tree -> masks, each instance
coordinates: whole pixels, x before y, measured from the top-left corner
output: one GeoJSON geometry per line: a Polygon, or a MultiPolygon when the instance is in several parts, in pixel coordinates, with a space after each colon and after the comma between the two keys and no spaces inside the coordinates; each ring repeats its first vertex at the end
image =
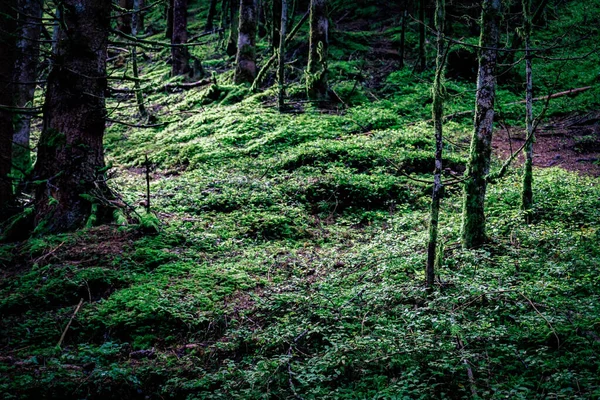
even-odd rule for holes
{"type": "Polygon", "coordinates": [[[437,34],[436,37],[437,53],[436,62],[436,70],[433,88],[433,102],[432,111],[434,126],[436,148],[435,155],[434,183],[433,187],[430,213],[428,253],[426,271],[426,276],[427,286],[432,287],[434,283],[436,257],[438,249],[438,228],[440,209],[440,205],[443,194],[444,187],[442,183],[443,128],[444,98],[444,88],[443,84],[445,61],[445,49],[443,33],[444,31],[445,7],[445,0],[437,0],[436,7],[435,21],[437,34]]]}
{"type": "Polygon", "coordinates": [[[530,39],[532,25],[531,16],[531,0],[523,0],[524,27],[522,33],[524,37],[525,45],[526,77],[526,121],[527,141],[524,149],[525,153],[525,160],[523,178],[522,198],[521,203],[521,209],[526,212],[531,210],[533,203],[533,192],[532,188],[533,182],[533,175],[532,171],[533,161],[533,144],[535,140],[533,125],[533,93],[532,70],[532,57],[530,39]]]}
{"type": "Polygon", "coordinates": [[[117,30],[127,34],[131,34],[132,18],[131,10],[133,7],[133,0],[118,0],[119,10],[119,14],[117,18],[117,30]]]}
{"type": "Polygon", "coordinates": [[[425,27],[426,29],[425,22],[425,0],[419,0],[419,47],[418,51],[419,63],[419,67],[420,71],[424,71],[426,68],[425,42],[425,27]]]}
{"type": "Polygon", "coordinates": [[[327,16],[327,4],[326,0],[311,0],[310,7],[310,26],[309,49],[309,55],[307,71],[307,91],[309,99],[320,100],[327,100],[329,91],[327,77],[327,62],[329,38],[328,37],[329,24],[327,16]]]}
{"type": "Polygon", "coordinates": [[[245,83],[252,83],[256,76],[257,71],[256,64],[256,49],[255,44],[256,40],[257,20],[257,16],[255,4],[255,0],[240,0],[237,50],[235,75],[234,79],[236,84],[245,83]]]}
{"type": "Polygon", "coordinates": [[[217,0],[210,0],[210,3],[207,17],[207,21],[204,29],[206,33],[207,32],[213,31],[214,27],[214,20],[216,13],[217,0]]]}
{"type": "Polygon", "coordinates": [[[189,62],[190,57],[189,52],[186,46],[188,36],[187,27],[187,0],[174,0],[173,5],[173,24],[171,41],[172,71],[172,76],[182,75],[186,75],[191,73],[189,62]]]}
{"type": "Polygon", "coordinates": [[[272,14],[271,35],[272,47],[275,52],[278,48],[280,43],[280,37],[279,30],[280,24],[277,23],[281,20],[283,3],[282,5],[282,0],[272,0],[272,14]]]}
{"type": "Polygon", "coordinates": [[[462,245],[467,248],[475,248],[485,243],[485,218],[484,207],[487,184],[486,178],[490,168],[491,146],[493,130],[494,110],[496,79],[497,51],[499,32],[499,24],[501,9],[501,0],[484,0],[482,7],[481,22],[481,29],[479,45],[479,61],[474,128],[472,137],[464,187],[462,233],[462,245]]]}
{"type": "MultiPolygon", "coordinates": [[[[38,0],[18,0],[18,11],[16,37],[16,56],[14,72],[14,104],[19,108],[26,108],[32,104],[36,86],[39,58],[39,39],[41,31],[42,2],[38,0]]],[[[27,172],[31,166],[30,143],[31,113],[16,113],[14,120],[13,163],[16,174],[21,175],[27,172]]]]}
{"type": "Polygon", "coordinates": [[[228,39],[226,49],[226,53],[230,56],[237,55],[238,31],[238,18],[239,3],[236,7],[236,0],[229,0],[229,16],[230,26],[228,39]]]}
{"type": "Polygon", "coordinates": [[[176,0],[169,0],[166,4],[166,29],[165,34],[166,38],[171,39],[172,39],[173,33],[173,21],[174,1],[176,0]]]}
{"type": "Polygon", "coordinates": [[[279,91],[278,96],[279,110],[283,111],[285,107],[284,101],[285,79],[285,39],[286,33],[287,15],[288,9],[287,0],[282,0],[281,11],[281,16],[279,34],[279,46],[278,77],[279,91]]]}
{"type": "Polygon", "coordinates": [[[35,192],[34,222],[38,231],[58,232],[81,228],[91,216],[100,222],[109,218],[110,193],[104,177],[105,167],[103,149],[103,139],[106,113],[104,95],[107,89],[106,58],[110,17],[111,2],[91,0],[63,0],[62,21],[59,29],[56,60],[48,77],[42,131],[38,148],[38,158],[34,168],[34,178],[38,183],[35,192]]]}
{"type": "Polygon", "coordinates": [[[11,201],[13,196],[12,183],[10,176],[12,165],[12,155],[13,125],[12,119],[14,114],[10,111],[13,105],[12,91],[13,93],[14,49],[14,44],[15,14],[14,9],[10,3],[5,1],[0,1],[0,61],[0,104],[0,210],[4,210],[7,205],[11,201]]]}

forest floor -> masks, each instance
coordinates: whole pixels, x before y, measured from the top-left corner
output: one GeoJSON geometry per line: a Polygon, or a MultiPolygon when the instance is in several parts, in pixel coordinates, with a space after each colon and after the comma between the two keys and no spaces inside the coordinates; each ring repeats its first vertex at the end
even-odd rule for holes
{"type": "MultiPolygon", "coordinates": [[[[536,116],[545,111],[547,118],[540,126],[534,173],[534,209],[527,215],[520,210],[521,169],[517,161],[488,191],[486,205],[488,243],[479,250],[461,249],[461,185],[447,185],[441,211],[440,238],[443,250],[434,291],[425,290],[424,276],[434,145],[431,122],[431,73],[397,68],[388,43],[397,41],[397,25],[346,17],[332,35],[330,85],[345,102],[320,108],[306,101],[301,56],[307,35],[305,29],[290,46],[287,95],[290,112],[278,112],[272,73],[259,93],[231,84],[233,59],[224,57],[219,39],[193,49],[217,83],[188,90],[163,88],[181,80],[169,77],[168,51],[140,51],[146,105],[161,125],[143,129],[130,126],[145,123],[137,113],[134,96],[124,90],[109,99],[110,118],[130,124],[108,123],[105,139],[106,159],[112,165],[110,185],[130,207],[124,221],[67,234],[39,236],[0,245],[0,397],[8,399],[203,399],[512,398],[600,398],[600,187],[598,180],[598,117],[600,90],[599,86],[577,96],[553,99],[547,107],[535,103],[536,116]],[[149,170],[151,213],[145,212],[147,166],[149,170]],[[378,52],[372,49],[384,34],[389,37],[378,52]]],[[[492,171],[497,171],[510,151],[521,146],[523,134],[522,70],[497,89],[503,120],[497,126],[492,171]],[[502,125],[511,127],[509,142],[502,125]]],[[[556,66],[549,62],[537,66],[539,93],[551,93],[594,84],[600,60],[598,54],[564,68],[564,80],[556,83],[556,66]]],[[[465,168],[472,129],[471,115],[445,123],[444,167],[461,175],[465,168]]],[[[472,110],[475,87],[473,80],[447,79],[447,115],[472,110]]],[[[580,28],[588,11],[572,2],[543,34],[553,38],[566,21],[580,28]]],[[[125,61],[111,67],[111,74],[126,75],[125,61]]],[[[265,40],[258,42],[262,61],[270,53],[265,40]]],[[[407,43],[417,43],[415,23],[407,43]]],[[[118,89],[132,89],[129,83],[115,84],[118,89]]]]}

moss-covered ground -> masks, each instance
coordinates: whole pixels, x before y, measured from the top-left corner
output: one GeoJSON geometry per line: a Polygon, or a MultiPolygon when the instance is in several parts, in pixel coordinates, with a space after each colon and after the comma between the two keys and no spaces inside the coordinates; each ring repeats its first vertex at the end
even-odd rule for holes
{"type": "MultiPolygon", "coordinates": [[[[487,206],[489,243],[478,251],[460,248],[461,185],[447,186],[439,226],[444,250],[438,285],[431,293],[424,288],[428,212],[433,164],[433,130],[430,122],[432,73],[400,70],[372,55],[371,42],[384,34],[397,41],[398,29],[384,18],[369,31],[335,31],[330,64],[332,87],[345,103],[322,108],[306,103],[299,63],[289,65],[291,83],[287,91],[291,112],[280,114],[273,89],[253,93],[231,84],[231,59],[223,58],[222,40],[191,49],[218,83],[193,89],[161,89],[169,79],[168,52],[144,50],[142,68],[146,105],[157,120],[139,122],[133,95],[119,92],[107,104],[111,119],[159,126],[141,129],[110,122],[105,136],[106,158],[112,166],[111,186],[131,208],[130,223],[96,227],[69,234],[37,237],[0,246],[0,397],[7,399],[227,399],[590,398],[600,398],[600,189],[598,179],[554,168],[534,170],[534,210],[528,224],[519,208],[521,179],[518,167],[489,188],[487,206]],[[152,216],[144,214],[146,156],[152,165],[150,188],[152,216]]],[[[598,54],[582,60],[539,62],[539,95],[590,85],[594,88],[576,97],[562,97],[549,102],[547,117],[599,109],[598,54]]],[[[446,125],[445,167],[458,176],[464,171],[471,128],[471,115],[452,119],[446,125]]],[[[582,18],[600,11],[595,1],[561,5],[562,19],[548,22],[538,37],[540,46],[575,26],[585,31],[582,18]]],[[[522,67],[517,67],[511,82],[499,87],[500,125],[522,125],[522,67]]],[[[474,82],[448,79],[447,115],[468,110],[473,106],[474,82]]],[[[356,21],[375,12],[363,3],[347,8],[356,21]]],[[[416,44],[416,24],[410,23],[408,43],[416,44]]],[[[126,64],[119,63],[111,73],[124,74],[126,64]]],[[[584,54],[598,30],[580,48],[584,54]]],[[[301,32],[294,45],[302,44],[307,34],[301,32]]],[[[563,58],[568,51],[560,49],[552,55],[563,58]]],[[[202,30],[199,21],[190,30],[202,30]]]]}

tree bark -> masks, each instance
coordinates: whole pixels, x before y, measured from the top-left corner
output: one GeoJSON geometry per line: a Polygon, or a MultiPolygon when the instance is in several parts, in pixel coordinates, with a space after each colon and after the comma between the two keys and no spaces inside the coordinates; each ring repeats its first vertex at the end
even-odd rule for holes
{"type": "Polygon", "coordinates": [[[44,110],[43,127],[38,148],[38,157],[34,170],[34,179],[41,183],[36,186],[34,220],[37,232],[60,232],[81,228],[91,216],[100,222],[108,219],[111,209],[105,206],[110,198],[110,192],[105,182],[104,171],[103,138],[106,114],[104,94],[107,88],[106,67],[106,55],[110,25],[111,2],[91,0],[63,0],[63,22],[59,30],[57,48],[57,59],[48,77],[44,110]]]}
{"type": "Polygon", "coordinates": [[[189,75],[192,71],[189,64],[190,57],[189,52],[186,46],[181,46],[179,45],[187,43],[188,36],[187,27],[187,0],[174,0],[173,7],[173,30],[171,42],[172,68],[172,76],[185,75],[189,75]]]}
{"type": "MultiPolygon", "coordinates": [[[[138,109],[142,118],[146,118],[148,114],[144,104],[144,99],[139,78],[139,73],[137,59],[137,45],[134,43],[131,48],[132,74],[135,79],[134,83],[134,87],[138,109]]],[[[133,10],[131,32],[133,36],[137,36],[138,32],[138,25],[140,21],[139,15],[140,13],[140,6],[141,0],[134,0],[133,5],[133,10]]]]}
{"type": "Polygon", "coordinates": [[[475,248],[480,246],[486,241],[485,230],[485,218],[484,207],[487,184],[486,179],[490,167],[491,147],[493,128],[496,79],[497,53],[501,0],[484,0],[482,9],[478,75],[474,127],[470,150],[470,157],[468,163],[464,188],[462,232],[462,245],[467,248],[475,248]]]}
{"type": "Polygon", "coordinates": [[[428,253],[426,269],[426,282],[428,287],[433,287],[435,276],[435,265],[437,257],[438,245],[438,227],[441,201],[443,194],[444,187],[442,183],[443,129],[444,101],[444,89],[443,85],[445,61],[445,45],[443,35],[444,30],[445,8],[445,0],[437,0],[435,20],[437,33],[436,40],[437,49],[436,66],[436,71],[433,89],[433,101],[432,112],[434,124],[435,140],[436,145],[435,156],[434,182],[432,194],[429,228],[429,234],[428,253]]]}
{"type": "Polygon", "coordinates": [[[403,11],[401,23],[401,30],[400,43],[399,56],[400,58],[399,63],[399,67],[400,69],[404,68],[405,60],[405,50],[406,44],[405,46],[406,41],[405,39],[406,27],[406,23],[408,15],[408,10],[405,8],[403,11]]]}
{"type": "Polygon", "coordinates": [[[239,23],[237,18],[240,5],[240,1],[233,0],[229,0],[230,27],[228,40],[227,45],[226,52],[230,57],[237,54],[237,47],[239,32],[238,34],[239,23]]]}
{"type": "Polygon", "coordinates": [[[208,10],[207,20],[204,31],[207,32],[213,31],[214,27],[214,20],[216,13],[217,0],[210,0],[209,11],[208,10]]]}
{"type": "Polygon", "coordinates": [[[285,92],[285,40],[287,19],[287,15],[288,9],[287,0],[282,0],[281,11],[281,20],[279,32],[280,37],[279,40],[279,47],[278,54],[279,52],[278,80],[279,88],[278,92],[278,96],[279,110],[284,112],[285,104],[285,100],[284,96],[285,92]]]}
{"type": "MultiPolygon", "coordinates": [[[[17,52],[14,73],[14,100],[15,106],[24,108],[32,105],[36,86],[39,58],[39,41],[41,30],[42,5],[40,0],[19,0],[18,7],[18,18],[16,36],[16,46],[17,52]]],[[[30,142],[31,120],[31,113],[16,114],[14,119],[13,164],[16,176],[23,176],[31,167],[30,142]]]]}
{"type": "Polygon", "coordinates": [[[532,68],[532,56],[530,48],[530,39],[532,23],[530,17],[530,0],[523,0],[524,24],[524,32],[526,69],[526,120],[527,140],[525,148],[525,158],[522,194],[521,209],[526,212],[530,211],[533,205],[533,192],[532,188],[533,182],[532,168],[533,164],[533,144],[535,140],[533,129],[533,91],[532,68]]]}
{"type": "Polygon", "coordinates": [[[234,79],[236,84],[245,83],[252,83],[255,79],[257,70],[256,65],[256,50],[255,43],[256,41],[257,17],[255,5],[255,0],[241,0],[239,14],[239,25],[235,75],[234,79]]]}
{"type": "Polygon", "coordinates": [[[311,0],[310,9],[310,26],[309,49],[309,57],[307,71],[307,91],[309,99],[318,100],[327,100],[329,91],[327,77],[328,68],[327,63],[329,38],[328,37],[329,24],[327,16],[327,4],[326,0],[311,0]]]}
{"type": "MultiPolygon", "coordinates": [[[[0,1],[0,39],[0,83],[0,105],[9,107],[13,106],[13,83],[15,52],[14,34],[15,28],[15,14],[14,9],[10,3],[5,1],[0,1]]],[[[14,129],[13,128],[13,113],[9,111],[0,108],[0,212],[6,210],[6,206],[12,201],[13,195],[12,182],[10,178],[10,174],[12,166],[12,145],[14,129]]]]}

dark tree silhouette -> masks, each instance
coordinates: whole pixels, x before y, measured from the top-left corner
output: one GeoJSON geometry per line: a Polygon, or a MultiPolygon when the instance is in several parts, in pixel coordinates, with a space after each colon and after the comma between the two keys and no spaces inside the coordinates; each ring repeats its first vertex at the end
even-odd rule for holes
{"type": "Polygon", "coordinates": [[[256,64],[256,48],[255,44],[256,40],[257,22],[256,4],[254,0],[240,0],[238,38],[236,61],[235,80],[236,84],[243,83],[252,83],[256,76],[257,71],[256,64]]]}
{"type": "Polygon", "coordinates": [[[174,0],[173,7],[173,24],[171,41],[172,69],[172,76],[183,75],[190,74],[192,70],[189,64],[190,56],[189,52],[186,46],[181,45],[187,43],[188,36],[187,27],[187,12],[188,0],[174,0]]]}

